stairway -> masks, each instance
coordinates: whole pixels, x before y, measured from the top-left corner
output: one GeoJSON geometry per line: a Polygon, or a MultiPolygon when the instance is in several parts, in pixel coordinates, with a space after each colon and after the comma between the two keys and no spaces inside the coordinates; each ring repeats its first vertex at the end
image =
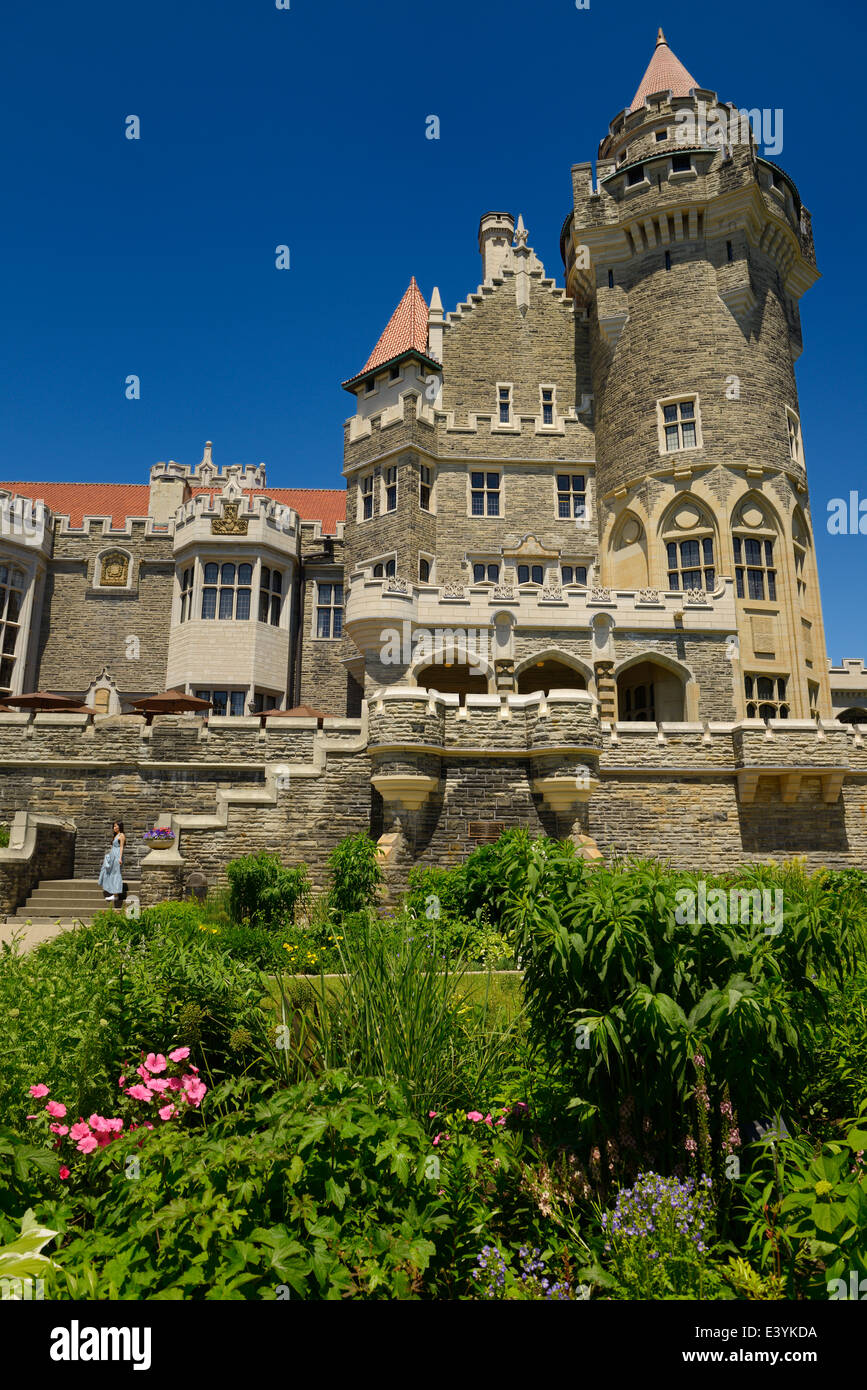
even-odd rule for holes
{"type": "MultiPolygon", "coordinates": [[[[82,923],[89,924],[96,913],[107,909],[102,889],[95,880],[42,880],[15,914],[6,917],[4,927],[0,928],[0,940],[11,940],[13,934],[23,930],[27,948],[82,923]]],[[[140,882],[127,882],[127,900],[140,893],[140,882]]]]}

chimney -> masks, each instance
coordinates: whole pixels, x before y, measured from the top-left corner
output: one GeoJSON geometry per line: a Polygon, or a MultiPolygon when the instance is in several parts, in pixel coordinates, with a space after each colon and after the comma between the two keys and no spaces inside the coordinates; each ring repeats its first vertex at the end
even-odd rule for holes
{"type": "Polygon", "coordinates": [[[502,273],[503,266],[510,257],[515,225],[514,217],[510,213],[490,212],[482,216],[479,227],[479,247],[483,263],[483,281],[488,281],[502,273]]]}

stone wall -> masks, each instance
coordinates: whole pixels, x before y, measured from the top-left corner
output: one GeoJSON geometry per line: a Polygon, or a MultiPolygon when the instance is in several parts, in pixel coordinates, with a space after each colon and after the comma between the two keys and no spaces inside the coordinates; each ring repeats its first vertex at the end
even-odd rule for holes
{"type": "Polygon", "coordinates": [[[0,919],[15,912],[16,908],[25,902],[32,890],[40,881],[72,877],[75,843],[75,829],[69,822],[54,816],[42,816],[21,811],[10,817],[10,845],[0,849],[0,919]]]}

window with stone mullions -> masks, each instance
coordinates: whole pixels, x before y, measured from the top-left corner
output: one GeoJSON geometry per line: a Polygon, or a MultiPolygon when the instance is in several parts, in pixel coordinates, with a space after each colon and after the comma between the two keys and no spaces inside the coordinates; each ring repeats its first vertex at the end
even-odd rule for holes
{"type": "Polygon", "coordinates": [[[182,623],[192,616],[193,588],[194,568],[191,566],[184,569],[181,578],[181,595],[180,622],[182,623]]]}
{"type": "Polygon", "coordinates": [[[261,571],[259,595],[259,622],[279,626],[282,602],[282,571],[263,566],[261,571]]]}
{"type": "Polygon", "coordinates": [[[674,591],[705,588],[709,592],[715,588],[715,574],[712,537],[667,543],[667,550],[669,589],[674,591]]]}
{"type": "Polygon", "coordinates": [[[0,687],[8,694],[12,689],[16,647],[18,638],[21,608],[23,603],[24,575],[22,571],[0,564],[0,633],[2,633],[2,654],[0,654],[0,687]]]}
{"type": "Polygon", "coordinates": [[[500,573],[500,568],[498,564],[475,563],[473,566],[473,583],[499,583],[500,573]]]}
{"type": "Polygon", "coordinates": [[[419,476],[419,503],[422,510],[431,511],[432,470],[428,466],[420,465],[419,476]]]}
{"type": "Polygon", "coordinates": [[[544,569],[542,565],[518,565],[517,569],[518,583],[523,585],[531,583],[535,585],[542,585],[544,581],[544,569]]]}
{"type": "Polygon", "coordinates": [[[789,705],[787,701],[787,677],[761,676],[746,673],[744,678],[747,718],[757,718],[765,720],[775,718],[785,719],[789,717],[789,705]]]}
{"type": "Polygon", "coordinates": [[[572,474],[557,474],[557,509],[559,518],[579,518],[585,515],[586,486],[584,475],[572,474]]]}
{"type": "Polygon", "coordinates": [[[204,565],[204,582],[201,615],[203,619],[246,620],[250,618],[250,606],[252,575],[252,565],[227,562],[219,565],[213,561],[204,565]]]}
{"type": "Polygon", "coordinates": [[[735,536],[733,540],[735,565],[736,591],[738,597],[751,599],[776,601],[776,590],[772,540],[735,536]]]}
{"type": "Polygon", "coordinates": [[[373,475],[369,474],[361,479],[362,515],[363,520],[370,519],[373,514],[373,475]]]}
{"type": "Polygon", "coordinates": [[[471,472],[471,514],[475,516],[500,516],[500,474],[496,472],[471,472]]]}

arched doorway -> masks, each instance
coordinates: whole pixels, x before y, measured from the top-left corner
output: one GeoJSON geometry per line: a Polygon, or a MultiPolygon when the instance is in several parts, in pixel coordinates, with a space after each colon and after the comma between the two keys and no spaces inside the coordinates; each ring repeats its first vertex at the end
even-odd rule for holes
{"type": "Polygon", "coordinates": [[[618,720],[626,722],[647,721],[657,723],[663,721],[683,722],[685,715],[685,696],[684,681],[676,671],[653,660],[642,660],[622,669],[617,676],[618,720]]]}
{"type": "Polygon", "coordinates": [[[587,690],[587,681],[583,674],[564,662],[553,658],[547,658],[531,664],[520,671],[517,676],[517,692],[522,695],[541,691],[546,695],[553,689],[568,689],[587,690]]]}
{"type": "Polygon", "coordinates": [[[417,673],[416,680],[419,687],[445,694],[457,694],[460,698],[460,703],[464,705],[466,694],[488,694],[488,681],[485,675],[466,664],[436,664],[425,667],[417,673]]]}

